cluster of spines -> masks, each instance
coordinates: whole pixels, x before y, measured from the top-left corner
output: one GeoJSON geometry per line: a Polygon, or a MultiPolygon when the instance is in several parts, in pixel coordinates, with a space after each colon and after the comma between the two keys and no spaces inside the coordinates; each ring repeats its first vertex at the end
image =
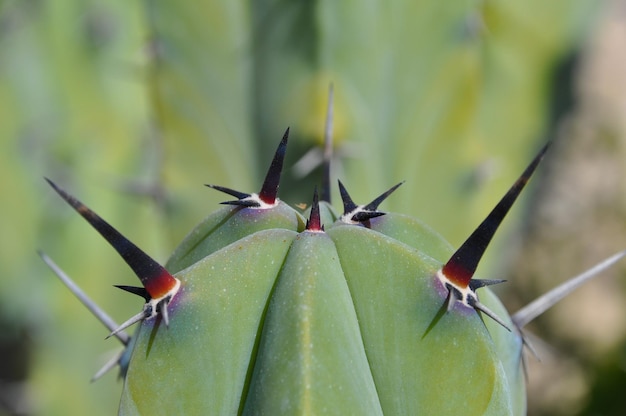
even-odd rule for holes
{"type": "MultiPolygon", "coordinates": [[[[102,311],[98,309],[48,257],[42,254],[43,259],[55,272],[110,330],[110,336],[116,336],[124,345],[128,345],[130,338],[124,331],[128,326],[143,320],[158,317],[168,326],[169,322],[168,306],[180,288],[180,281],[91,210],[46,178],[56,192],[94,227],[118,252],[139,278],[143,287],[115,286],[145,299],[143,310],[118,326],[102,311]]],[[[476,290],[483,287],[500,283],[505,280],[486,280],[473,278],[479,262],[497,229],[544,156],[549,146],[545,145],[519,178],[485,219],[435,275],[448,293],[444,305],[445,311],[450,311],[458,303],[484,313],[505,328],[510,330],[504,321],[479,301],[476,290]]],[[[259,193],[246,193],[216,185],[205,185],[238,198],[221,203],[251,209],[269,209],[279,204],[278,191],[289,134],[288,127],[278,146],[259,193]]],[[[579,285],[626,256],[626,250],[613,256],[591,270],[546,294],[514,315],[512,319],[518,330],[579,285]]],[[[371,219],[384,215],[377,207],[404,182],[398,183],[366,205],[357,205],[352,199],[342,182],[338,181],[344,211],[338,220],[345,223],[360,225],[369,228],[371,219]]],[[[314,193],[309,219],[305,228],[308,232],[324,232],[324,225],[321,221],[317,188],[314,193]]],[[[322,189],[322,200],[330,202],[330,157],[325,153],[324,177],[322,189]]],[[[98,372],[98,377],[120,361],[119,355],[98,372]]],[[[325,148],[330,148],[330,129],[327,124],[325,143],[325,148]]]]}
{"type": "Polygon", "coordinates": [[[398,183],[366,205],[356,205],[351,198],[345,187],[339,179],[338,183],[343,204],[344,212],[340,219],[343,222],[350,224],[361,224],[369,228],[369,221],[374,218],[385,215],[385,213],[377,210],[379,205],[400,186],[405,182],[398,183]]]}
{"type": "Polygon", "coordinates": [[[222,186],[210,184],[205,184],[207,186],[235,197],[236,200],[225,201],[221,204],[253,208],[270,208],[276,205],[279,201],[278,196],[278,192],[280,181],[288,140],[290,128],[287,128],[278,146],[263,183],[261,190],[258,194],[254,193],[246,193],[238,191],[222,186]]]}
{"type": "MultiPolygon", "coordinates": [[[[120,254],[142,282],[143,287],[125,286],[115,286],[119,288],[142,297],[146,301],[143,311],[116,328],[110,335],[114,335],[120,331],[141,320],[161,315],[167,326],[168,322],[167,306],[179,288],[181,282],[171,275],[168,271],[135,245],[89,208],[63,190],[50,180],[46,179],[56,192],[94,227],[120,254]]],[[[471,279],[479,261],[496,229],[543,155],[543,151],[487,218],[453,256],[443,268],[441,274],[447,280],[446,285],[450,291],[449,303],[450,307],[457,299],[480,309],[484,308],[472,294],[479,287],[502,282],[502,280],[479,280],[471,279]],[[471,292],[469,296],[462,294],[467,287],[471,292]]],[[[277,148],[259,193],[246,193],[217,185],[205,185],[238,198],[221,203],[249,208],[270,208],[278,202],[278,192],[290,129],[287,128],[277,148]]],[[[404,182],[398,183],[366,205],[356,205],[342,182],[338,179],[338,184],[344,211],[340,218],[342,222],[350,224],[359,224],[369,227],[370,220],[386,214],[378,209],[379,205],[404,182]]],[[[310,217],[307,221],[306,229],[310,231],[324,231],[324,226],[320,220],[318,191],[316,187],[314,194],[310,217]]],[[[329,199],[330,192],[326,189],[322,192],[329,199]]]]}
{"type": "Polygon", "coordinates": [[[140,280],[142,287],[118,286],[119,288],[143,297],[146,301],[142,311],[112,331],[109,337],[123,330],[131,325],[144,319],[151,318],[158,315],[162,317],[165,324],[169,326],[168,311],[169,304],[180,288],[180,281],[169,273],[166,269],[129,240],[89,208],[48,179],[46,179],[53,189],[86,220],[103,236],[120,255],[131,268],[140,280]]]}

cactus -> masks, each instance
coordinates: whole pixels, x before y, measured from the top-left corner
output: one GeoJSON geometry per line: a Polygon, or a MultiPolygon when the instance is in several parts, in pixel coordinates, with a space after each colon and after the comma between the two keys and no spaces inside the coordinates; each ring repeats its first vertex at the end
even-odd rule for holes
{"type": "MultiPolygon", "coordinates": [[[[525,342],[522,327],[573,289],[626,255],[624,251],[511,316],[488,286],[504,281],[474,278],[475,271],[496,230],[537,167],[548,146],[543,148],[487,217],[456,251],[431,229],[413,218],[379,211],[378,206],[402,184],[395,185],[368,204],[356,205],[342,182],[338,182],[344,210],[340,215],[329,202],[329,180],[322,185],[324,198],[321,202],[315,189],[310,209],[304,213],[283,203],[277,196],[289,131],[285,131],[259,193],[247,193],[216,185],[207,185],[235,197],[190,232],[163,267],[79,201],[51,181],[52,188],[107,239],[139,277],[142,287],[119,286],[146,301],[140,312],[119,326],[83,296],[84,300],[126,348],[102,370],[118,365],[125,380],[119,411],[121,415],[152,414],[369,414],[376,415],[431,414],[435,415],[458,414],[459,408],[467,415],[525,415],[526,403],[522,352],[525,342]],[[140,326],[131,338],[124,331],[137,322],[140,326]]],[[[67,284],[72,283],[45,254],[44,259],[67,284]]]]}

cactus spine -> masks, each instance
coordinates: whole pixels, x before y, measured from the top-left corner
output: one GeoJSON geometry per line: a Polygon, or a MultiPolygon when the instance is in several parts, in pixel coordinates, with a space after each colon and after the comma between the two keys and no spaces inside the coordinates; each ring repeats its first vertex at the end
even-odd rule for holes
{"type": "MultiPolygon", "coordinates": [[[[289,130],[283,136],[259,193],[247,193],[216,185],[207,185],[235,197],[191,231],[163,268],[88,208],[49,180],[52,188],[106,238],[139,277],[142,287],[120,287],[145,299],[145,305],[139,313],[111,331],[127,348],[116,360],[125,376],[119,414],[369,414],[373,415],[436,414],[496,415],[521,415],[525,413],[525,393],[522,366],[523,326],[554,301],[549,300],[511,316],[487,286],[504,281],[473,278],[476,268],[493,235],[543,157],[545,146],[498,204],[456,252],[440,236],[416,220],[397,214],[386,215],[377,207],[402,184],[395,185],[368,204],[356,205],[342,182],[338,182],[344,211],[340,216],[327,200],[319,201],[316,189],[310,211],[305,215],[278,200],[278,190],[289,130]],[[130,341],[124,330],[134,323],[141,323],[130,341]]],[[[625,255],[621,252],[600,267],[605,268],[625,255]]],[[[580,284],[596,271],[577,280],[580,284]]]]}

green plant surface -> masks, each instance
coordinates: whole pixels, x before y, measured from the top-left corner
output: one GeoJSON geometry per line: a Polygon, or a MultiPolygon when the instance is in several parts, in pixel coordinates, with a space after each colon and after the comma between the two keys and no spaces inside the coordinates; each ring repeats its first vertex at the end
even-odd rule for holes
{"type": "MultiPolygon", "coordinates": [[[[107,333],[71,299],[36,256],[36,249],[43,248],[105,309],[121,321],[136,312],[141,304],[110,288],[110,284],[129,284],[134,281],[119,259],[49,194],[41,177],[48,176],[64,184],[156,258],[165,260],[194,225],[215,209],[219,196],[201,188],[205,181],[255,190],[275,140],[288,124],[292,127],[293,144],[289,167],[308,150],[321,146],[328,83],[335,85],[335,143],[337,158],[334,174],[351,186],[355,199],[366,198],[405,178],[404,187],[385,209],[420,218],[456,247],[475,225],[524,164],[546,131],[554,67],[582,42],[599,6],[589,0],[520,3],[491,1],[445,3],[433,1],[380,3],[269,1],[256,2],[70,1],[60,2],[0,1],[0,188],[6,199],[0,218],[0,312],[3,332],[10,343],[25,337],[29,347],[19,344],[30,393],[26,401],[33,414],[114,414],[121,385],[110,375],[92,385],[87,381],[116,344],[101,341],[107,333]]],[[[316,175],[296,180],[294,171],[287,171],[280,197],[293,204],[308,201],[316,175]]],[[[487,276],[500,256],[494,249],[480,273],[487,276]]]]}
{"type": "Polygon", "coordinates": [[[155,320],[143,323],[134,351],[141,352],[133,355],[121,401],[120,414],[174,414],[206,414],[208,405],[216,414],[236,414],[239,407],[239,400],[249,369],[250,358],[254,350],[261,318],[282,263],[274,259],[284,258],[295,236],[294,231],[274,229],[263,231],[242,239],[209,257],[199,261],[181,273],[184,289],[177,304],[172,305],[177,320],[191,325],[171,325],[170,330],[154,327],[155,320]],[[198,351],[215,351],[209,360],[198,360],[198,351]],[[212,279],[207,279],[207,271],[211,272],[212,279]]]}
{"type": "MultiPolygon", "coordinates": [[[[310,414],[330,413],[389,414],[450,414],[462,406],[465,414],[525,414],[524,381],[520,365],[521,337],[499,326],[487,328],[477,313],[463,306],[441,316],[444,297],[434,276],[442,264],[414,248],[371,229],[339,223],[326,225],[328,232],[304,231],[299,234],[283,229],[257,231],[200,260],[178,274],[184,289],[172,304],[170,329],[165,329],[159,319],[144,322],[138,332],[122,397],[121,413],[131,415],[157,412],[191,414],[310,414]]],[[[254,216],[274,216],[276,208],[265,209],[246,208],[239,212],[254,216]]],[[[486,296],[487,306],[507,315],[496,297],[486,296]]],[[[219,233],[204,235],[207,240],[223,238],[219,233]]]]}

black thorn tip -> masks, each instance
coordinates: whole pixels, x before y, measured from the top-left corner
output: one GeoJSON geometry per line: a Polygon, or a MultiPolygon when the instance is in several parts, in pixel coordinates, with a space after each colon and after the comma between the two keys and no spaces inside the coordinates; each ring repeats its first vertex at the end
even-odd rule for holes
{"type": "Polygon", "coordinates": [[[377,217],[385,215],[387,213],[376,211],[359,211],[351,217],[351,220],[356,222],[360,222],[362,223],[370,220],[377,217]]]}
{"type": "Polygon", "coordinates": [[[45,178],[52,188],[105,238],[131,268],[138,277],[144,286],[153,297],[157,297],[166,292],[174,286],[176,281],[162,266],[131,242],[113,227],[94,212],[75,198],[60,188],[49,179],[45,178]]]}
{"type": "Polygon", "coordinates": [[[339,179],[338,182],[340,193],[342,200],[344,208],[344,215],[345,215],[353,211],[357,208],[357,206],[353,201],[350,196],[345,187],[339,179]]]}
{"type": "Polygon", "coordinates": [[[275,153],[274,157],[268,170],[261,190],[258,195],[263,202],[267,204],[274,204],[276,200],[285,156],[290,128],[287,128],[279,145],[275,153]]]}
{"type": "Polygon", "coordinates": [[[236,200],[232,201],[225,201],[220,203],[220,204],[225,205],[229,205],[252,208],[253,207],[259,207],[261,206],[259,202],[252,200],[236,200]]]}
{"type": "Polygon", "coordinates": [[[114,285],[114,288],[115,287],[130,293],[142,297],[147,303],[151,298],[149,294],[145,288],[141,287],[130,286],[122,285],[114,285]]]}
{"type": "Polygon", "coordinates": [[[363,208],[364,210],[371,211],[376,211],[379,205],[400,186],[405,182],[403,181],[392,187],[391,188],[379,196],[363,208]]]}
{"type": "Polygon", "coordinates": [[[498,284],[506,282],[506,280],[500,279],[471,279],[469,283],[469,286],[471,290],[475,291],[480,288],[484,287],[498,284]]]}
{"type": "Polygon", "coordinates": [[[467,287],[486,249],[497,229],[535,170],[550,145],[546,144],[518,179],[486,218],[453,255],[443,268],[442,272],[445,276],[456,284],[463,287],[467,287]]]}
{"type": "Polygon", "coordinates": [[[212,188],[232,196],[239,199],[239,200],[247,198],[251,196],[251,194],[241,192],[234,190],[233,189],[221,186],[209,184],[205,184],[205,186],[212,188]]]}
{"type": "Polygon", "coordinates": [[[319,199],[318,194],[317,187],[315,187],[312,206],[311,207],[310,216],[306,224],[306,230],[313,231],[324,231],[324,227],[321,223],[320,211],[319,206],[319,199]]]}

